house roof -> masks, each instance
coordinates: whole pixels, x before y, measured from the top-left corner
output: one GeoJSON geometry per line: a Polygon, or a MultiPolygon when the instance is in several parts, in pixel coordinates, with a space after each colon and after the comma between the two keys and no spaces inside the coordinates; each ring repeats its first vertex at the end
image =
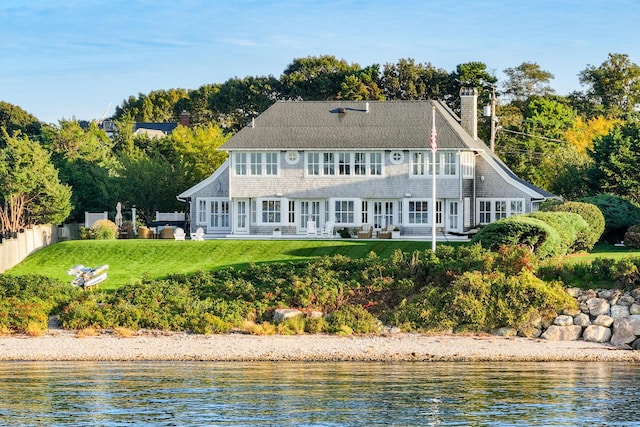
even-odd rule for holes
{"type": "Polygon", "coordinates": [[[133,126],[133,130],[134,132],[140,129],[158,131],[164,132],[166,134],[170,134],[179,124],[175,122],[136,122],[133,126]]]}
{"type": "MultiPolygon", "coordinates": [[[[477,145],[472,138],[464,139],[459,134],[467,134],[456,120],[450,120],[451,112],[438,102],[425,101],[278,101],[253,121],[253,125],[244,128],[226,142],[220,149],[229,150],[299,149],[297,150],[333,149],[428,149],[432,123],[432,107],[436,106],[436,126],[438,134],[438,149],[463,149],[474,148],[466,144],[477,145]]],[[[479,149],[487,149],[486,145],[480,141],[479,149]]]]}

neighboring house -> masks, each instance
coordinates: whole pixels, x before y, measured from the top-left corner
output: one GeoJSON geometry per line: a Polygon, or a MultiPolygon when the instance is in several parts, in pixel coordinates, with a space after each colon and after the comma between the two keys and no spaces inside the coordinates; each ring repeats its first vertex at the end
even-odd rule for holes
{"type": "Polygon", "coordinates": [[[220,147],[229,153],[229,159],[208,178],[178,196],[190,209],[191,228],[204,227],[208,236],[221,235],[269,235],[278,227],[284,235],[306,235],[307,221],[314,220],[320,229],[328,221],[333,221],[337,229],[371,224],[376,229],[396,224],[406,236],[430,236],[434,219],[439,232],[464,233],[478,225],[492,222],[507,216],[535,211],[541,201],[555,196],[518,178],[477,136],[477,90],[471,89],[461,91],[461,118],[456,117],[443,103],[436,101],[375,101],[277,102],[220,147]],[[436,206],[432,204],[432,166],[430,144],[433,106],[437,131],[436,206]]]}

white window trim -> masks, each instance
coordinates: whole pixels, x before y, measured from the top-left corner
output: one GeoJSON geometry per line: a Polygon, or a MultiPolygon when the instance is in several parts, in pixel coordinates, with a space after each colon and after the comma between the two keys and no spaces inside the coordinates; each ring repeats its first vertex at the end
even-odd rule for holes
{"type": "MultiPolygon", "coordinates": [[[[429,179],[433,177],[433,172],[432,170],[433,166],[432,153],[427,150],[415,150],[409,152],[409,179],[429,179]],[[423,156],[422,166],[423,165],[424,174],[414,174],[413,170],[414,162],[413,160],[416,153],[421,153],[423,156]]],[[[460,156],[456,155],[458,153],[451,151],[437,151],[436,177],[443,179],[455,179],[459,177],[460,160],[460,156]],[[445,154],[450,154],[454,155],[454,164],[453,166],[454,174],[445,174],[444,162],[445,154]]]]}
{"type": "Polygon", "coordinates": [[[335,223],[337,228],[344,227],[353,227],[361,225],[359,221],[362,215],[361,210],[361,198],[335,197],[337,198],[329,198],[329,210],[330,208],[329,216],[335,223]],[[349,223],[343,223],[337,221],[335,206],[336,202],[345,202],[353,202],[353,222],[349,223]]]}
{"type": "Polygon", "coordinates": [[[488,224],[496,221],[496,202],[506,202],[506,217],[509,217],[513,215],[522,214],[526,213],[525,202],[525,198],[476,198],[476,224],[488,224]],[[490,222],[480,222],[480,202],[490,202],[490,209],[489,213],[490,217],[490,222]],[[511,207],[511,202],[517,201],[522,203],[522,212],[512,212],[511,207]]]}
{"type": "Polygon", "coordinates": [[[443,227],[444,225],[443,221],[446,220],[446,212],[444,212],[445,200],[443,199],[436,199],[436,210],[439,204],[440,208],[436,213],[432,208],[433,200],[429,198],[408,198],[403,201],[402,223],[412,227],[432,227],[432,222],[439,212],[440,216],[440,222],[436,223],[436,227],[443,227]],[[409,208],[410,202],[427,202],[428,209],[427,212],[427,223],[413,223],[409,221],[411,211],[409,208]]]}
{"type": "Polygon", "coordinates": [[[385,157],[383,151],[369,151],[357,150],[349,151],[342,150],[338,151],[306,151],[304,154],[304,176],[307,177],[319,178],[352,177],[352,178],[375,177],[381,178],[385,176],[385,157]],[[314,153],[319,155],[319,174],[309,174],[309,156],[314,153]],[[355,174],[356,157],[356,153],[365,153],[365,163],[362,165],[365,169],[365,174],[355,174]],[[349,163],[348,167],[350,174],[340,174],[340,156],[348,153],[349,159],[349,163]],[[381,174],[372,174],[371,169],[374,164],[371,160],[371,154],[378,154],[380,157],[380,166],[381,174]],[[325,168],[326,164],[324,158],[327,153],[333,155],[333,166],[334,174],[325,174],[325,168]]]}
{"type": "Polygon", "coordinates": [[[256,199],[256,224],[262,226],[281,226],[287,224],[288,218],[288,199],[279,197],[264,197],[256,199]],[[268,202],[272,201],[276,201],[280,202],[280,222],[263,222],[263,212],[262,205],[264,201],[268,202]]]}
{"type": "Polygon", "coordinates": [[[248,151],[234,152],[232,156],[232,169],[234,176],[245,177],[275,177],[280,176],[281,170],[281,157],[279,151],[268,150],[270,151],[248,151]],[[276,158],[275,166],[277,170],[277,174],[267,174],[267,156],[270,154],[275,154],[276,158]],[[244,174],[238,174],[236,169],[237,161],[236,155],[237,156],[243,153],[246,157],[244,164],[246,173],[244,174]],[[259,154],[261,159],[259,165],[255,163],[261,173],[256,174],[252,173],[252,169],[253,165],[252,158],[254,154],[259,154]]]}

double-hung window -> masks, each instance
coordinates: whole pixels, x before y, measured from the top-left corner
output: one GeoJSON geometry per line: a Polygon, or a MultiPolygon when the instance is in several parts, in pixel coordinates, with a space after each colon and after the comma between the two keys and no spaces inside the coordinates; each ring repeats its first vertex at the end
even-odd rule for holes
{"type": "Polygon", "coordinates": [[[373,152],[375,153],[370,153],[369,166],[369,174],[372,176],[377,176],[382,175],[382,153],[378,152],[373,152]]]}
{"type": "Polygon", "coordinates": [[[250,169],[251,175],[262,175],[262,153],[250,153],[250,169]]]}
{"type": "Polygon", "coordinates": [[[266,156],[266,164],[265,162],[266,170],[266,175],[278,175],[278,153],[276,152],[268,152],[264,155],[266,156]]]}
{"type": "Polygon", "coordinates": [[[335,175],[335,157],[334,153],[329,152],[325,152],[324,154],[323,152],[323,174],[326,176],[335,175]]]}
{"type": "Polygon", "coordinates": [[[342,153],[338,153],[339,173],[339,175],[350,175],[351,173],[351,153],[345,152],[340,152],[342,153]]]}
{"type": "Polygon", "coordinates": [[[354,153],[354,175],[366,175],[367,171],[366,164],[366,153],[362,152],[358,152],[354,153]]]}
{"type": "Polygon", "coordinates": [[[235,154],[234,152],[235,160],[235,174],[238,175],[247,175],[247,153],[241,152],[236,152],[235,154]]]}
{"type": "Polygon", "coordinates": [[[315,152],[307,152],[307,175],[311,175],[316,176],[320,175],[320,161],[321,153],[315,152]]]}
{"type": "Polygon", "coordinates": [[[412,175],[417,176],[424,176],[426,171],[425,164],[425,156],[423,152],[413,152],[411,156],[411,167],[412,175]]]}

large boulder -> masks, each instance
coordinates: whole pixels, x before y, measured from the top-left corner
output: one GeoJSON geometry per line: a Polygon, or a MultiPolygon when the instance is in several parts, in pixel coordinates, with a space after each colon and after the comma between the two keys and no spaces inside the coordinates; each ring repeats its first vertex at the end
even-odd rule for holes
{"type": "Polygon", "coordinates": [[[621,305],[612,305],[610,311],[610,316],[614,319],[629,317],[630,313],[629,306],[621,305]]]}
{"type": "Polygon", "coordinates": [[[593,316],[597,316],[603,314],[610,314],[610,306],[609,302],[605,299],[601,298],[589,298],[586,302],[589,312],[593,316]]]}
{"type": "Polygon", "coordinates": [[[611,338],[611,345],[622,346],[627,345],[635,341],[640,335],[640,316],[632,316],[630,317],[615,319],[613,326],[613,334],[611,338]]]}
{"type": "Polygon", "coordinates": [[[611,338],[612,334],[611,329],[607,327],[595,325],[587,326],[583,332],[583,337],[584,341],[587,341],[600,343],[609,342],[611,338]]]}
{"type": "Polygon", "coordinates": [[[582,331],[582,327],[578,325],[565,326],[551,325],[541,336],[541,338],[553,341],[574,341],[580,338],[582,331]]]}
{"type": "Polygon", "coordinates": [[[592,323],[595,325],[602,326],[609,328],[613,325],[614,320],[612,317],[603,314],[596,317],[592,323]]]}
{"type": "Polygon", "coordinates": [[[296,317],[303,316],[303,312],[299,310],[295,309],[275,309],[273,317],[274,321],[279,322],[296,317]]]}
{"type": "Polygon", "coordinates": [[[591,325],[590,317],[586,314],[584,313],[580,313],[576,315],[575,315],[573,319],[573,324],[578,325],[584,327],[591,325]]]}

